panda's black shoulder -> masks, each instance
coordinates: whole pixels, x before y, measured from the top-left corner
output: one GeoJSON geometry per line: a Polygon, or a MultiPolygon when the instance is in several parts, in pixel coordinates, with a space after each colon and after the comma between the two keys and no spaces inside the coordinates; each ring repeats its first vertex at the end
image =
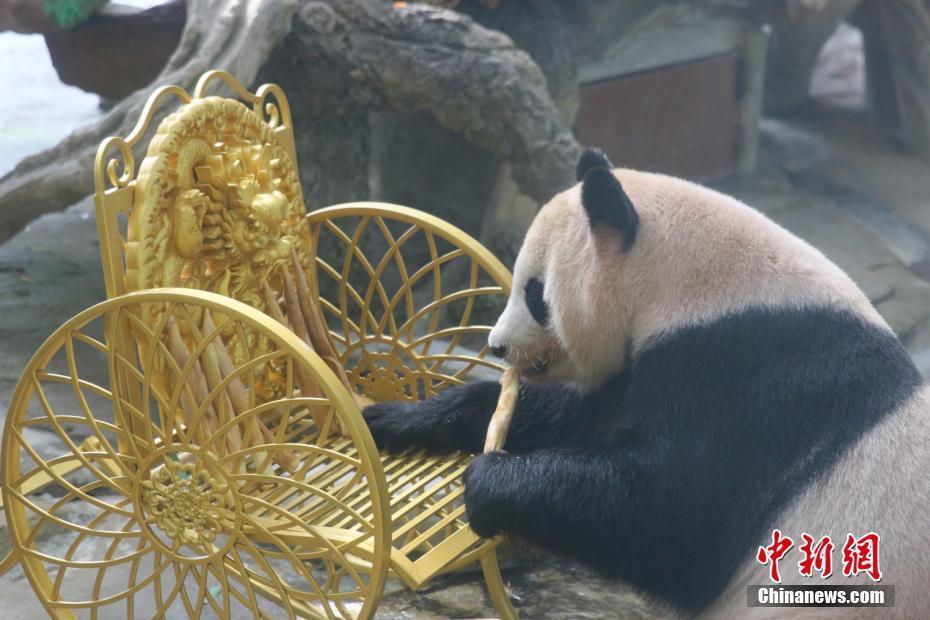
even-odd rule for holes
{"type": "Polygon", "coordinates": [[[924,381],[902,344],[887,327],[870,321],[853,311],[832,306],[793,307],[753,307],[725,315],[704,324],[682,328],[656,338],[633,356],[630,375],[625,379],[624,406],[633,410],[642,408],[662,415],[646,415],[663,431],[673,427],[696,436],[712,432],[724,438],[738,433],[760,438],[777,436],[785,441],[769,442],[769,451],[789,460],[797,457],[815,442],[821,445],[816,458],[809,463],[810,476],[832,463],[854,440],[913,395],[924,381]]]}
{"type": "Polygon", "coordinates": [[[622,380],[623,392],[617,414],[639,422],[627,433],[636,437],[637,445],[649,445],[650,464],[642,471],[639,480],[643,503],[655,508],[633,513],[642,531],[655,533],[643,537],[642,548],[631,554],[636,566],[622,558],[613,560],[610,566],[617,575],[685,609],[701,609],[722,592],[734,570],[746,561],[786,507],[815,481],[827,475],[845,452],[879,422],[915,395],[923,380],[900,342],[885,326],[874,324],[856,313],[834,307],[792,308],[753,308],[731,313],[704,324],[679,329],[655,339],[636,352],[622,380]]]}

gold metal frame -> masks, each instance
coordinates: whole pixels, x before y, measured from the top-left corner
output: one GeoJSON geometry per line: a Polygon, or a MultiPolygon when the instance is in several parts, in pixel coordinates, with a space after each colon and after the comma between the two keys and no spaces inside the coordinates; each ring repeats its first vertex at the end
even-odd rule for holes
{"type": "Polygon", "coordinates": [[[170,613],[230,615],[235,607],[245,607],[256,616],[285,613],[290,617],[368,617],[383,588],[389,557],[387,489],[379,457],[354,401],[322,360],[290,330],[250,306],[213,293],[182,289],[150,289],[112,298],[79,314],[56,331],[31,359],[14,393],[3,436],[3,491],[11,536],[22,568],[51,616],[68,618],[81,611],[160,616],[170,613]],[[276,430],[274,438],[262,446],[224,453],[221,446],[236,424],[227,421],[207,440],[195,441],[209,405],[220,403],[222,391],[214,390],[185,424],[177,419],[193,363],[176,364],[164,343],[134,356],[119,348],[117,334],[127,329],[150,342],[159,342],[171,319],[190,322],[199,311],[213,313],[218,325],[212,333],[202,334],[192,351],[191,361],[228,332],[246,337],[258,332],[274,343],[273,353],[246,356],[231,374],[253,385],[260,365],[278,361],[288,379],[286,392],[263,402],[252,391],[251,406],[242,416],[267,419],[276,430]],[[325,408],[342,433],[336,442],[312,428],[308,407],[325,408]],[[292,377],[302,368],[323,388],[322,398],[301,397],[292,377]],[[44,477],[65,491],[63,496],[45,500],[28,496],[35,479],[44,477]],[[50,459],[42,456],[41,438],[50,433],[69,447],[68,453],[50,459]],[[270,468],[271,455],[278,450],[292,451],[300,465],[290,472],[270,468]],[[106,378],[84,377],[81,363],[95,356],[105,360],[106,378]],[[161,385],[153,368],[170,367],[171,381],[161,385]],[[143,434],[131,433],[128,418],[139,419],[143,434]],[[154,309],[161,318],[153,326],[144,319],[154,309]],[[370,505],[363,510],[352,504],[362,495],[370,505]],[[144,392],[141,408],[136,406],[136,392],[144,392]]]}
{"type": "Polygon", "coordinates": [[[50,614],[68,618],[74,609],[139,604],[144,592],[163,611],[173,604],[194,618],[208,608],[222,617],[235,604],[265,615],[267,601],[290,616],[367,618],[375,611],[388,571],[415,590],[436,575],[480,561],[495,608],[504,618],[516,618],[500,575],[492,541],[481,540],[466,524],[460,476],[472,457],[378,456],[355,399],[425,398],[480,371],[494,375],[502,369],[485,347],[488,325],[476,324],[473,317],[506,300],[512,282],[508,270],[473,238],[438,218],[410,208],[380,203],[355,203],[321,209],[297,221],[303,209],[289,105],[279,86],[263,85],[253,95],[226,72],[212,71],[201,77],[192,95],[173,85],[155,90],[129,137],[104,140],[94,162],[95,202],[108,301],[78,315],[49,338],[30,363],[17,386],[3,438],[2,496],[15,545],[0,571],[19,561],[50,614]],[[279,292],[288,249],[307,277],[356,398],[306,344],[265,312],[277,313],[257,291],[267,281],[279,292]],[[271,429],[275,439],[257,447],[219,448],[201,420],[212,410],[226,435],[239,427],[223,415],[229,405],[222,387],[239,380],[249,388],[250,415],[271,429]],[[203,399],[190,390],[198,365],[223,348],[230,350],[236,369],[203,399]],[[162,105],[176,100],[182,107],[161,122],[138,169],[133,154],[162,105]],[[37,427],[55,433],[71,451],[59,458],[41,454],[29,437],[37,427]],[[186,366],[170,356],[162,336],[174,325],[191,352],[186,366]],[[68,599],[61,584],[83,584],[65,574],[96,570],[92,588],[68,599]],[[44,531],[59,530],[75,539],[67,551],[42,550],[44,531]],[[46,382],[70,388],[74,402],[68,410],[43,395],[46,382]],[[102,355],[107,378],[94,380],[77,347],[102,355]],[[294,388],[294,373],[310,372],[323,394],[317,399],[294,388]],[[32,495],[50,482],[66,490],[65,497],[45,507],[32,495]],[[122,591],[102,595],[118,565],[132,567],[122,591]],[[173,576],[174,588],[139,576],[146,553],[154,573],[173,576]],[[221,83],[251,107],[205,94],[213,83],[221,83]],[[251,546],[255,567],[229,557],[237,545],[251,546]],[[200,417],[179,417],[178,402],[190,402],[200,417]],[[293,472],[280,467],[281,450],[296,456],[293,472]],[[69,515],[78,504],[97,514],[84,521],[69,515]],[[138,547],[125,553],[116,542],[135,537],[138,547]],[[109,502],[96,496],[106,490],[123,498],[109,502]],[[92,324],[103,325],[102,335],[85,331],[92,324]],[[126,519],[117,529],[108,524],[116,515],[126,519]],[[187,501],[185,511],[164,510],[187,501]],[[220,328],[206,329],[211,315],[220,328]],[[200,492],[187,481],[200,480],[200,492]]]}

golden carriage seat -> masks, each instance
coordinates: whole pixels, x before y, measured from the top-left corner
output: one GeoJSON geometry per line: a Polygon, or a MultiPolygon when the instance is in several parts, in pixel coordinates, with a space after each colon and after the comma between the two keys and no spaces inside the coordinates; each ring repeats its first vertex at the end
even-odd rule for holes
{"type": "Polygon", "coordinates": [[[480,561],[494,605],[502,617],[515,617],[500,576],[493,542],[479,538],[467,525],[460,478],[471,456],[378,455],[358,405],[381,399],[419,399],[478,376],[495,378],[501,370],[485,346],[489,328],[475,318],[490,316],[509,294],[510,274],[483,246],[447,222],[413,209],[377,203],[352,203],[307,212],[298,176],[290,111],[282,90],[269,84],[251,93],[223,71],[205,73],[191,94],[173,85],[154,92],[130,136],[103,141],[95,165],[97,217],[108,300],[76,316],[53,335],[31,361],[15,391],[4,432],[3,499],[14,545],[0,569],[18,561],[51,615],[69,617],[113,613],[120,615],[228,616],[242,608],[265,616],[370,617],[390,575],[416,589],[436,575],[480,561]],[[284,278],[304,279],[338,356],[323,359],[287,326],[284,278]],[[132,154],[160,108],[176,100],[182,104],[159,124],[137,169],[132,154]],[[44,432],[66,446],[66,455],[50,456],[37,439],[44,432]],[[218,81],[238,99],[205,96],[218,81]]]}

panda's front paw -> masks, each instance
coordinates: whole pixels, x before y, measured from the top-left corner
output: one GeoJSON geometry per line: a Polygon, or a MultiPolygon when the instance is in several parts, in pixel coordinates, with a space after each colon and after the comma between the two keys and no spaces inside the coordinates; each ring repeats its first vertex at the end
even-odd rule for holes
{"type": "Polygon", "coordinates": [[[418,420],[415,404],[399,401],[389,401],[370,405],[363,410],[363,416],[379,450],[397,454],[423,447],[424,437],[423,438],[422,420],[418,420]]]}
{"type": "Polygon", "coordinates": [[[512,521],[512,509],[510,492],[511,486],[508,472],[508,461],[514,457],[502,452],[494,452],[477,456],[468,467],[464,475],[466,510],[471,528],[482,537],[489,538],[507,531],[509,525],[512,521]]]}

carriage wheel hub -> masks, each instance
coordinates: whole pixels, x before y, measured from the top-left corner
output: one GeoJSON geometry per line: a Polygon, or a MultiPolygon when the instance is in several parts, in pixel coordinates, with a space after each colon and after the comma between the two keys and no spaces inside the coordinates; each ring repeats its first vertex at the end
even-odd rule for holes
{"type": "Polygon", "coordinates": [[[152,540],[166,551],[188,560],[205,559],[225,552],[227,546],[233,542],[239,519],[238,503],[234,486],[227,481],[225,473],[212,454],[191,446],[191,451],[179,452],[176,445],[171,453],[157,452],[149,459],[149,465],[141,470],[137,506],[142,516],[141,520],[152,540]]]}

